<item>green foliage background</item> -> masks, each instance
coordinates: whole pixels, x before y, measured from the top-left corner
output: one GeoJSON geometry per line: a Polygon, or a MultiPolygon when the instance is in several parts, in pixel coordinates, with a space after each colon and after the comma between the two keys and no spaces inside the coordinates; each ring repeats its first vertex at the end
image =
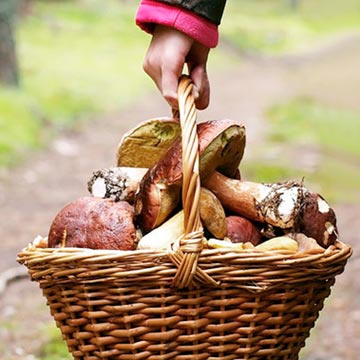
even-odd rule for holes
{"type": "Polygon", "coordinates": [[[352,31],[360,31],[360,2],[356,0],[334,0],[330,1],[324,0],[299,0],[297,9],[291,8],[291,0],[237,0],[227,2],[225,16],[222,24],[221,33],[227,40],[244,51],[266,54],[271,54],[296,51],[321,42],[332,36],[336,36],[342,33],[352,31]]]}
{"type": "Polygon", "coordinates": [[[65,128],[71,127],[82,121],[90,119],[101,113],[118,110],[146,89],[150,84],[145,77],[141,68],[143,55],[150,38],[135,27],[134,20],[136,8],[135,3],[121,2],[110,0],[104,2],[97,0],[86,0],[82,1],[34,1],[29,15],[17,20],[17,44],[20,67],[21,85],[19,89],[0,88],[0,167],[14,165],[31,151],[45,145],[53,134],[65,128]]]}

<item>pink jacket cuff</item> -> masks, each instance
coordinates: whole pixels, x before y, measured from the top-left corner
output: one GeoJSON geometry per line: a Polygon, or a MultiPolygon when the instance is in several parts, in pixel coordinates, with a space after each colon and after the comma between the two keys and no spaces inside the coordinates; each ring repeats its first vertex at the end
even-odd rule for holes
{"type": "Polygon", "coordinates": [[[149,33],[153,32],[155,24],[159,24],[172,27],[188,35],[205,46],[211,48],[213,48],[217,46],[219,39],[218,26],[203,18],[189,11],[177,7],[150,0],[142,0],[136,16],[136,24],[143,30],[149,33]]]}

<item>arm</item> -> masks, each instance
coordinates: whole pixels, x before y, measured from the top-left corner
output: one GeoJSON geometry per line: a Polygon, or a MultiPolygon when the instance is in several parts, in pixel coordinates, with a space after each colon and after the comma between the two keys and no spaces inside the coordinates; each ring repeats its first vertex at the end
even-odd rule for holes
{"type": "Polygon", "coordinates": [[[153,35],[152,40],[144,60],[144,70],[155,82],[163,96],[173,108],[177,108],[177,91],[178,79],[182,72],[185,63],[194,83],[194,93],[196,100],[196,105],[200,110],[208,107],[210,87],[206,71],[207,58],[210,48],[216,47],[218,40],[218,28],[226,0],[213,0],[209,1],[199,0],[182,1],[178,0],[168,0],[162,1],[142,0],[136,18],[137,25],[145,31],[153,35]]]}

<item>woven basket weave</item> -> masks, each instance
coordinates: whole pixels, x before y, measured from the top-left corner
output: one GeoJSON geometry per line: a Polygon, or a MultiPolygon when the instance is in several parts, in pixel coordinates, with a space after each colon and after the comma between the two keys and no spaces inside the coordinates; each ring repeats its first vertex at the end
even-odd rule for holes
{"type": "Polygon", "coordinates": [[[196,112],[192,95],[192,84],[188,78],[182,78],[179,87],[180,120],[182,129],[184,178],[183,183],[184,235],[165,251],[138,250],[134,251],[117,251],[64,248],[40,248],[32,243],[18,254],[18,261],[28,267],[31,278],[39,283],[53,316],[74,359],[176,360],[285,359],[296,359],[317,318],[336,276],[343,271],[347,260],[351,255],[351,248],[339,241],[320,253],[296,253],[283,251],[263,252],[252,250],[235,251],[228,249],[202,249],[203,235],[198,209],[200,184],[198,170],[198,147],[196,131],[196,112]]]}

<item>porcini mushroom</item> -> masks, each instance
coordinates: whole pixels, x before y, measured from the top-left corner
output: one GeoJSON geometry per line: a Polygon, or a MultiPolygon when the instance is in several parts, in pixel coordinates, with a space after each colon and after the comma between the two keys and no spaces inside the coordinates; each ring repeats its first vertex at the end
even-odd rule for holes
{"type": "Polygon", "coordinates": [[[215,238],[220,239],[224,239],[227,234],[227,229],[226,216],[225,211],[221,203],[214,193],[207,189],[201,186],[200,193],[199,210],[200,214],[200,218],[204,228],[208,230],[215,238]]]}
{"type": "Polygon", "coordinates": [[[141,180],[148,169],[147,168],[125,167],[113,167],[111,168],[104,168],[93,173],[91,178],[88,182],[88,190],[93,196],[103,198],[110,198],[116,201],[126,201],[133,204],[136,191],[141,180]]]}
{"type": "Polygon", "coordinates": [[[261,242],[262,236],[260,227],[255,224],[248,219],[241,216],[235,215],[228,215],[225,219],[227,231],[226,236],[234,243],[244,243],[249,242],[256,246],[261,242]]]}
{"type": "Polygon", "coordinates": [[[255,249],[263,251],[278,251],[280,250],[291,251],[295,252],[298,251],[299,247],[298,243],[293,239],[287,236],[282,236],[280,237],[276,237],[268,240],[256,246],[255,249]]]}
{"type": "MultiPolygon", "coordinates": [[[[182,210],[172,216],[159,226],[149,232],[141,238],[138,244],[138,249],[166,249],[168,245],[177,240],[184,232],[184,211],[182,210]]],[[[226,234],[226,229],[225,212],[221,204],[214,194],[209,190],[205,188],[201,188],[200,193],[200,198],[199,207],[201,220],[205,228],[213,235],[219,239],[225,238],[226,234]]]]}
{"type": "MultiPolygon", "coordinates": [[[[181,139],[177,139],[169,149],[148,171],[144,176],[140,184],[139,189],[135,197],[135,211],[138,222],[145,233],[155,228],[165,221],[178,205],[180,199],[182,180],[182,156],[181,139]]],[[[243,126],[238,124],[231,120],[217,120],[200,123],[197,128],[199,141],[199,147],[200,161],[199,168],[201,179],[205,180],[216,170],[220,171],[230,177],[235,177],[238,171],[238,167],[243,155],[245,144],[245,131],[243,126]]]]}
{"type": "Polygon", "coordinates": [[[162,118],[151,119],[140,123],[140,124],[126,133],[123,136],[118,147],[117,156],[117,166],[122,167],[135,167],[150,168],[169,148],[174,141],[180,137],[181,131],[179,120],[171,118],[164,117],[162,118]]]}
{"type": "Polygon", "coordinates": [[[126,250],[134,250],[137,245],[138,235],[134,223],[134,213],[133,206],[124,201],[115,202],[111,199],[103,199],[89,196],[77,199],[64,206],[56,216],[51,225],[48,236],[48,247],[75,247],[97,249],[126,250]]]}
{"type": "Polygon", "coordinates": [[[204,186],[211,190],[219,199],[225,208],[248,219],[272,225],[284,229],[291,229],[297,232],[303,233],[307,236],[316,239],[320,246],[327,247],[334,243],[337,238],[336,218],[335,213],[327,203],[324,198],[317,194],[311,192],[304,187],[302,183],[294,182],[286,182],[271,184],[263,184],[247,181],[240,181],[235,179],[231,179],[223,175],[218,172],[214,172],[204,186]]]}
{"type": "Polygon", "coordinates": [[[302,233],[289,233],[288,236],[292,238],[296,241],[297,241],[299,249],[299,252],[316,253],[320,253],[324,252],[324,248],[318,244],[318,242],[313,238],[307,236],[302,233]]]}
{"type": "Polygon", "coordinates": [[[337,222],[335,212],[321,195],[316,193],[308,192],[305,197],[303,204],[300,209],[300,215],[294,227],[294,231],[304,233],[307,237],[316,239],[316,240],[320,246],[326,248],[334,243],[338,236],[337,222]]]}
{"type": "MultiPolygon", "coordinates": [[[[238,167],[243,154],[245,143],[245,128],[229,120],[218,120],[198,124],[201,182],[218,197],[222,205],[227,209],[250,220],[263,223],[272,227],[284,229],[288,231],[303,232],[306,236],[314,238],[322,246],[326,247],[334,243],[337,238],[336,218],[334,212],[322,197],[307,190],[302,183],[292,181],[272,184],[262,184],[246,181],[237,181],[238,167]]],[[[145,233],[155,228],[165,221],[173,212],[179,204],[182,180],[181,139],[177,138],[159,160],[154,156],[151,163],[151,168],[147,171],[140,184],[135,201],[135,210],[138,222],[145,233]]],[[[135,138],[129,138],[128,146],[135,138]]],[[[129,166],[137,166],[132,161],[129,166]]],[[[140,149],[137,145],[131,149],[140,149]]],[[[140,155],[140,150],[135,152],[140,155]]]]}
{"type": "Polygon", "coordinates": [[[165,249],[171,244],[177,240],[184,232],[184,211],[182,210],[176,214],[168,219],[158,227],[154,229],[145,235],[141,238],[138,244],[138,249],[142,250],[147,249],[165,249]]]}
{"type": "Polygon", "coordinates": [[[301,206],[304,194],[307,191],[302,184],[295,182],[288,182],[269,184],[265,184],[248,181],[241,181],[229,178],[218,172],[214,172],[204,186],[211,190],[219,199],[225,208],[237,214],[252,220],[268,224],[285,229],[293,227],[301,206]]]}

